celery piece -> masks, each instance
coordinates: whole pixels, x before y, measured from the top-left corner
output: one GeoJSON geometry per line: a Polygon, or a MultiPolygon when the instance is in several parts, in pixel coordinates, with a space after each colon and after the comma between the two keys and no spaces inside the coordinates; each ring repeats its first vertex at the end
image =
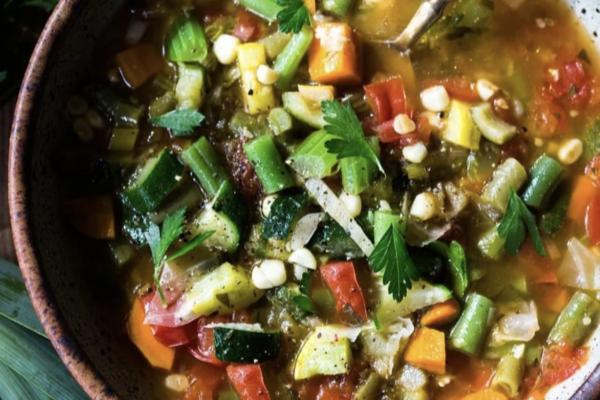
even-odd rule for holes
{"type": "Polygon", "coordinates": [[[190,15],[182,15],[175,19],[171,25],[166,40],[166,54],[168,59],[174,62],[193,62],[202,63],[208,55],[208,43],[201,25],[196,18],[190,15]]]}

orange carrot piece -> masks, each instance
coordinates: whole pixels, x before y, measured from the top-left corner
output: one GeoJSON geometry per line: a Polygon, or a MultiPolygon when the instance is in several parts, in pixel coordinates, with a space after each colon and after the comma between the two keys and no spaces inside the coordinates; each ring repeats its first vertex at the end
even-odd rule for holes
{"type": "Polygon", "coordinates": [[[361,83],[361,77],[359,65],[358,48],[358,43],[350,25],[340,22],[327,22],[318,24],[315,30],[315,36],[308,54],[309,60],[309,73],[312,80],[324,84],[331,84],[333,85],[344,84],[352,85],[361,83]]]}
{"type": "Polygon", "coordinates": [[[587,207],[590,203],[595,194],[599,191],[590,178],[584,175],[580,175],[576,179],[573,191],[571,197],[568,212],[569,219],[579,224],[583,225],[584,223],[585,215],[587,207]]]}
{"type": "Polygon", "coordinates": [[[138,88],[153,76],[162,70],[164,63],[162,58],[158,50],[150,44],[141,44],[122,51],[116,55],[116,61],[125,82],[133,89],[138,88]]]}
{"type": "Polygon", "coordinates": [[[485,389],[478,392],[473,393],[463,397],[462,400],[508,400],[509,398],[503,393],[499,391],[492,389],[485,389]]]}
{"type": "Polygon", "coordinates": [[[113,200],[111,196],[106,195],[100,196],[72,199],[65,201],[64,208],[70,222],[80,233],[95,239],[115,239],[115,221],[113,205],[113,200]]]}
{"type": "Polygon", "coordinates": [[[168,370],[172,368],[175,357],[175,350],[164,345],[157,340],[154,336],[150,325],[144,324],[145,314],[144,306],[140,298],[136,298],[131,309],[128,321],[128,332],[131,339],[152,366],[168,370]]]}
{"type": "Polygon", "coordinates": [[[316,10],[316,0],[304,0],[304,3],[308,10],[309,10],[310,14],[315,14],[316,10]]]}
{"type": "Polygon", "coordinates": [[[452,299],[445,302],[439,303],[434,305],[427,311],[421,316],[420,322],[422,326],[433,326],[444,325],[454,321],[458,316],[460,311],[460,307],[457,301],[452,299]]]}
{"type": "Polygon", "coordinates": [[[444,374],[446,367],[445,336],[444,332],[433,329],[422,327],[417,330],[413,335],[404,354],[404,360],[408,363],[414,366],[435,374],[444,374]]]}

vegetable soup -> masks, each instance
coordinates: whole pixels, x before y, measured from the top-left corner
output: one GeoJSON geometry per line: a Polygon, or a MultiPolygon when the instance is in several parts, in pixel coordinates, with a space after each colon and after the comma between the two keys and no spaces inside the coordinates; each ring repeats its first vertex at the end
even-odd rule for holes
{"type": "Polygon", "coordinates": [[[565,4],[552,0],[454,0],[406,54],[383,43],[401,33],[421,2],[414,0],[141,0],[129,2],[97,49],[97,67],[80,93],[74,93],[66,105],[74,129],[59,158],[72,167],[63,169],[65,214],[78,232],[109,247],[115,264],[107,267],[124,296],[123,331],[139,352],[140,368],[152,369],[154,378],[165,383],[156,398],[194,400],[325,399],[466,399],[471,400],[540,399],[587,363],[600,312],[600,79],[595,49],[565,4]]]}

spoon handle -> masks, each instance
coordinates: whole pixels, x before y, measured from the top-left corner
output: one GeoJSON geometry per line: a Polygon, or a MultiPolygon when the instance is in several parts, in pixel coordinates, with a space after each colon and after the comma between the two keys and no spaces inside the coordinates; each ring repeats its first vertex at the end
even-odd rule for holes
{"type": "Polygon", "coordinates": [[[421,4],[405,29],[398,37],[390,42],[390,44],[402,51],[408,51],[410,48],[420,37],[442,14],[446,6],[450,0],[426,0],[421,4]]]}

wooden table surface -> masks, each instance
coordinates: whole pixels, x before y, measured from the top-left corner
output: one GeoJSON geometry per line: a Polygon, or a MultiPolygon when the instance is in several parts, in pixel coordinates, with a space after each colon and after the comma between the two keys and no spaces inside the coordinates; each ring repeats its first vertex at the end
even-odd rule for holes
{"type": "Polygon", "coordinates": [[[0,105],[0,193],[3,193],[0,197],[0,257],[11,261],[16,262],[16,258],[12,242],[10,227],[8,208],[7,179],[8,175],[7,168],[7,159],[9,143],[10,129],[14,107],[14,100],[10,100],[7,104],[0,105]]]}

